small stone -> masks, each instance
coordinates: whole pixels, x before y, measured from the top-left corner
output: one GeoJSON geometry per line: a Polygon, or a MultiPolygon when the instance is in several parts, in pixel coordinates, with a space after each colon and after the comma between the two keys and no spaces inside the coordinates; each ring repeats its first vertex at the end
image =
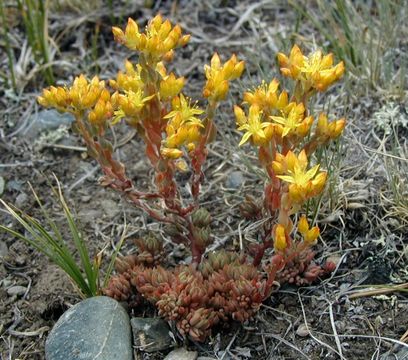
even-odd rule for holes
{"type": "Polygon", "coordinates": [[[100,204],[103,209],[104,213],[108,216],[109,219],[113,219],[115,216],[119,214],[120,210],[118,206],[118,203],[112,200],[108,199],[105,199],[101,201],[100,204]]]}
{"type": "Polygon", "coordinates": [[[173,339],[170,335],[170,330],[168,324],[163,320],[159,318],[144,318],[136,317],[131,319],[131,323],[134,341],[134,345],[139,349],[146,352],[153,352],[167,349],[173,345],[173,339]]]}
{"type": "Polygon", "coordinates": [[[7,294],[10,296],[21,296],[25,294],[27,290],[27,288],[23,286],[17,285],[15,286],[13,286],[7,289],[7,294]]]}
{"type": "Polygon", "coordinates": [[[15,201],[15,205],[17,208],[21,208],[27,203],[28,197],[24,192],[21,192],[17,197],[15,201]]]}
{"type": "Polygon", "coordinates": [[[50,131],[58,129],[61,126],[70,126],[75,119],[73,115],[68,113],[60,113],[53,109],[48,110],[44,110],[40,111],[33,115],[30,119],[30,125],[24,132],[24,136],[29,139],[36,139],[42,133],[46,131],[50,131]]]}
{"type": "Polygon", "coordinates": [[[101,360],[133,360],[131,338],[131,332],[128,315],[122,306],[115,300],[111,298],[103,296],[97,297],[89,298],[77,304],[64,313],[55,325],[47,338],[45,348],[45,356],[46,360],[92,360],[96,359],[101,360]]]}
{"type": "Polygon", "coordinates": [[[189,351],[183,348],[178,348],[169,353],[164,359],[165,360],[197,360],[198,353],[195,351],[189,351]]]}
{"type": "Polygon", "coordinates": [[[2,258],[6,257],[9,251],[7,245],[4,241],[0,241],[0,258],[2,258]]]}
{"type": "Polygon", "coordinates": [[[11,180],[7,182],[7,187],[6,185],[7,190],[16,191],[21,191],[22,187],[22,182],[18,180],[11,180]]]}
{"type": "Polygon", "coordinates": [[[15,265],[20,266],[24,266],[26,263],[26,257],[23,255],[16,255],[18,256],[14,257],[14,261],[15,265]]]}
{"type": "Polygon", "coordinates": [[[85,195],[81,197],[81,202],[84,203],[88,203],[92,198],[92,196],[90,195],[85,195]]]}
{"type": "Polygon", "coordinates": [[[226,182],[226,186],[227,188],[236,189],[238,188],[244,183],[245,179],[242,172],[240,171],[232,171],[227,178],[226,182]]]}
{"type": "Polygon", "coordinates": [[[1,175],[0,177],[0,195],[2,195],[4,191],[5,185],[5,181],[3,177],[1,175]]]}
{"type": "Polygon", "coordinates": [[[210,357],[202,356],[200,356],[196,359],[199,360],[217,360],[217,359],[210,357]]]}
{"type": "Polygon", "coordinates": [[[307,326],[304,324],[300,324],[297,330],[296,329],[296,334],[301,337],[306,337],[310,335],[310,331],[309,331],[307,326]]]}

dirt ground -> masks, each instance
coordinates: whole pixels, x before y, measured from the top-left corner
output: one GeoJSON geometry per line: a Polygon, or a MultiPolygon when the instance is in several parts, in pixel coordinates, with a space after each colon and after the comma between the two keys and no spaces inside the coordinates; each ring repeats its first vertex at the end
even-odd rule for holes
{"type": "MultiPolygon", "coordinates": [[[[377,89],[361,91],[354,76],[349,75],[328,95],[333,113],[348,118],[345,136],[336,150],[335,184],[327,189],[319,217],[323,240],[317,247],[318,261],[330,256],[337,259],[338,267],[331,276],[312,286],[301,288],[285,286],[267,300],[255,318],[245,325],[231,324],[216,329],[206,344],[185,343],[187,347],[198,350],[200,355],[223,359],[408,359],[408,347],[399,341],[408,329],[408,299],[406,291],[391,291],[387,294],[352,298],[362,285],[373,284],[391,286],[408,282],[407,225],[408,209],[394,199],[390,184],[396,176],[406,177],[406,159],[392,152],[393,146],[387,136],[373,125],[373,117],[391,103],[396,105],[393,117],[407,118],[406,97],[398,98],[377,89]]],[[[102,78],[113,77],[129,52],[112,41],[110,25],[124,24],[129,15],[141,24],[158,11],[181,23],[186,32],[192,34],[191,44],[181,51],[174,62],[176,71],[189,80],[185,92],[193,98],[199,98],[204,78],[202,68],[215,50],[225,58],[233,52],[247,61],[247,70],[241,82],[233,87],[229,101],[221,109],[217,120],[218,138],[210,147],[210,155],[205,172],[202,201],[213,212],[214,248],[237,245],[240,235],[250,239],[253,232],[239,215],[238,206],[246,194],[260,196],[264,179],[254,169],[256,156],[244,147],[238,149],[239,135],[234,131],[232,104],[242,101],[238,94],[258,83],[263,76],[268,81],[278,74],[275,58],[277,51],[290,48],[291,42],[298,42],[308,48],[327,45],[317,31],[306,23],[299,25],[295,11],[286,2],[272,1],[154,1],[148,6],[140,1],[117,2],[117,11],[112,11],[104,1],[101,8],[84,10],[80,15],[68,4],[65,11],[49,10],[49,32],[58,45],[54,66],[55,76],[60,83],[68,82],[82,71],[90,75],[98,71],[102,78]],[[239,181],[235,188],[230,187],[238,175],[239,181]]],[[[4,87],[0,89],[0,176],[5,182],[1,198],[37,217],[38,211],[29,189],[28,182],[32,184],[58,223],[63,224],[63,216],[53,203],[48,181],[54,173],[62,183],[65,195],[77,215],[92,254],[105,247],[105,260],[109,257],[123,230],[124,218],[130,224],[126,242],[122,250],[124,254],[133,251],[131,238],[146,229],[159,231],[157,225],[115,193],[97,185],[101,170],[86,154],[81,140],[66,127],[38,125],[44,112],[36,103],[36,97],[45,85],[41,73],[28,74],[34,63],[28,61],[20,70],[20,92],[16,95],[4,87]]],[[[65,274],[36,251],[0,231],[0,359],[44,359],[44,342],[51,328],[65,310],[80,300],[65,274]]],[[[143,147],[137,136],[118,130],[118,154],[140,188],[151,186],[151,172],[142,155],[143,147]]],[[[10,5],[9,20],[16,44],[24,39],[23,26],[10,5]]],[[[406,149],[407,128],[402,126],[395,132],[401,149],[406,149]]],[[[1,208],[0,223],[18,227],[1,208]]],[[[165,354],[137,354],[137,359],[162,359],[165,354]]],[[[397,45],[402,53],[408,49],[406,38],[402,36],[397,45]]],[[[3,70],[7,72],[5,56],[1,55],[3,70]]],[[[22,54],[15,47],[16,58],[22,54]]]]}

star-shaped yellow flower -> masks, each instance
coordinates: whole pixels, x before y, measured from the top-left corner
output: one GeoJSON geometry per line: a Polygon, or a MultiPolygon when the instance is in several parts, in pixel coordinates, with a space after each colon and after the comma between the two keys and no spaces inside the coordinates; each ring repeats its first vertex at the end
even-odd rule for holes
{"type": "Polygon", "coordinates": [[[283,129],[282,133],[282,137],[284,137],[293,131],[297,129],[301,124],[304,118],[305,107],[302,103],[298,104],[290,103],[287,108],[286,111],[282,111],[282,116],[271,116],[270,118],[278,124],[282,125],[283,129]]]}
{"type": "Polygon", "coordinates": [[[289,57],[282,53],[278,53],[278,61],[280,65],[280,69],[283,75],[301,81],[306,91],[307,89],[313,88],[319,91],[324,91],[332,84],[338,80],[343,76],[345,69],[344,63],[342,61],[335,65],[333,65],[333,54],[323,55],[322,51],[318,50],[312,53],[308,56],[303,55],[300,49],[297,45],[294,45],[290,52],[289,57]]]}
{"type": "Polygon", "coordinates": [[[201,115],[204,111],[194,104],[192,105],[190,99],[185,97],[182,93],[180,96],[173,99],[172,104],[173,111],[164,116],[164,119],[169,119],[173,127],[178,127],[183,125],[187,123],[190,125],[196,125],[203,128],[202,120],[195,115],[201,115]]]}
{"type": "Polygon", "coordinates": [[[254,105],[249,108],[249,114],[247,119],[241,108],[236,105],[234,111],[237,118],[237,124],[240,125],[238,129],[240,131],[246,130],[246,132],[243,136],[238,146],[245,144],[250,138],[255,145],[260,145],[264,143],[266,139],[264,129],[271,124],[268,122],[262,122],[262,112],[258,106],[254,105]]]}
{"type": "Polygon", "coordinates": [[[319,164],[307,170],[308,162],[306,152],[302,150],[298,157],[293,152],[289,151],[286,155],[277,154],[276,159],[272,164],[272,168],[279,179],[285,182],[289,183],[289,194],[291,198],[295,203],[300,204],[308,199],[321,193],[325,184],[327,176],[327,172],[319,172],[319,164]]]}

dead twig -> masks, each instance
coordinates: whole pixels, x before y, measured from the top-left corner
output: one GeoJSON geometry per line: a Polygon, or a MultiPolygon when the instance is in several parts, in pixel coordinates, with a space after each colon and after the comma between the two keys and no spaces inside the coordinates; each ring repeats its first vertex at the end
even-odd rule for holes
{"type": "Polygon", "coordinates": [[[349,295],[350,300],[359,298],[364,297],[373,296],[384,295],[403,290],[408,289],[408,283],[403,283],[405,284],[393,285],[388,285],[387,287],[383,287],[375,289],[365,290],[361,291],[357,291],[349,295]]]}

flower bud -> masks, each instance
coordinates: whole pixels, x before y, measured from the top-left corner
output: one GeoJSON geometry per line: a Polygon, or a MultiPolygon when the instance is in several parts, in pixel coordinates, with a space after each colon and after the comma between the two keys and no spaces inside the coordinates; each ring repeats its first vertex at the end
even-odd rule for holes
{"type": "Polygon", "coordinates": [[[282,251],[286,249],[287,245],[285,228],[280,224],[279,224],[275,226],[274,235],[274,248],[279,251],[282,251]]]}

